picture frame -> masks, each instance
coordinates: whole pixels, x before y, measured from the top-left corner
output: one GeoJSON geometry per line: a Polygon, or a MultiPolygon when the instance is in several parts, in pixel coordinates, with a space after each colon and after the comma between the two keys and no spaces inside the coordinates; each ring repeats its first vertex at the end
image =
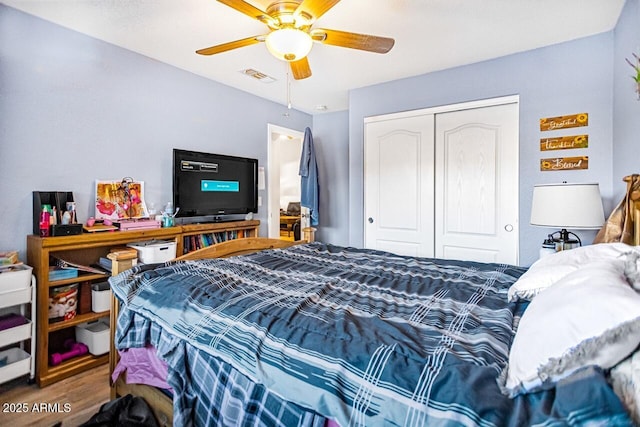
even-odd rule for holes
{"type": "Polygon", "coordinates": [[[120,180],[96,180],[95,191],[95,220],[116,220],[148,217],[148,211],[144,199],[144,181],[135,181],[130,178],[125,178],[120,180]]]}

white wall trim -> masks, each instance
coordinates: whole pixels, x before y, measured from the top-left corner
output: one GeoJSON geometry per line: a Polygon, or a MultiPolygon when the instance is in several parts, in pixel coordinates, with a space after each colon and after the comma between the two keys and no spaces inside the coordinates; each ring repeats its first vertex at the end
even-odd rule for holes
{"type": "Polygon", "coordinates": [[[466,102],[448,105],[438,106],[400,112],[364,117],[364,123],[375,122],[415,116],[419,116],[429,114],[435,114],[447,112],[456,111],[500,105],[515,103],[519,103],[519,95],[511,95],[507,96],[466,102]]]}

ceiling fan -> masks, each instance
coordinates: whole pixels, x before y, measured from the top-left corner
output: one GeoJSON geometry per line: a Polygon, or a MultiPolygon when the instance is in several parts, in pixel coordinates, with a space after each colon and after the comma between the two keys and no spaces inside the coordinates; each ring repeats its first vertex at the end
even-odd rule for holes
{"type": "Polygon", "coordinates": [[[341,0],[277,0],[270,4],[264,11],[243,0],[217,0],[220,2],[252,18],[259,20],[268,26],[270,30],[268,34],[254,36],[197,50],[196,53],[203,55],[211,55],[259,43],[265,42],[269,51],[279,59],[289,62],[294,79],[298,80],[308,78],[312,75],[307,56],[314,42],[384,54],[388,52],[394,45],[394,39],[390,38],[326,29],[312,28],[313,23],[341,0]]]}

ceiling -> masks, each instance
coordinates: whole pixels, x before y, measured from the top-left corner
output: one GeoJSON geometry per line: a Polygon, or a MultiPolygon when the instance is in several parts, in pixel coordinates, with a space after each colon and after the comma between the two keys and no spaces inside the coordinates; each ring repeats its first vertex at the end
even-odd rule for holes
{"type": "MultiPolygon", "coordinates": [[[[290,82],[290,98],[293,108],[312,114],[348,109],[348,92],[352,89],[499,57],[608,31],[614,28],[624,4],[623,0],[342,0],[315,23],[314,28],[325,28],[390,37],[396,41],[392,51],[384,55],[316,43],[308,57],[313,74],[309,79],[290,82]]],[[[1,0],[4,4],[52,22],[207,78],[282,104],[287,104],[287,65],[271,56],[263,43],[211,56],[197,55],[194,50],[268,32],[265,25],[215,0],[1,0]],[[247,76],[239,71],[253,68],[275,79],[269,84],[247,76]]],[[[245,0],[263,11],[272,0],[245,0]]]]}

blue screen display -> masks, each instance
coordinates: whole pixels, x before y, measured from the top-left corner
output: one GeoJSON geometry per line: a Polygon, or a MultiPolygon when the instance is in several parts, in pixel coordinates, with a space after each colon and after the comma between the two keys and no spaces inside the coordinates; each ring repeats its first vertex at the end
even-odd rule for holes
{"type": "Polygon", "coordinates": [[[207,180],[201,180],[201,191],[206,192],[239,192],[239,181],[229,181],[207,180]]]}

